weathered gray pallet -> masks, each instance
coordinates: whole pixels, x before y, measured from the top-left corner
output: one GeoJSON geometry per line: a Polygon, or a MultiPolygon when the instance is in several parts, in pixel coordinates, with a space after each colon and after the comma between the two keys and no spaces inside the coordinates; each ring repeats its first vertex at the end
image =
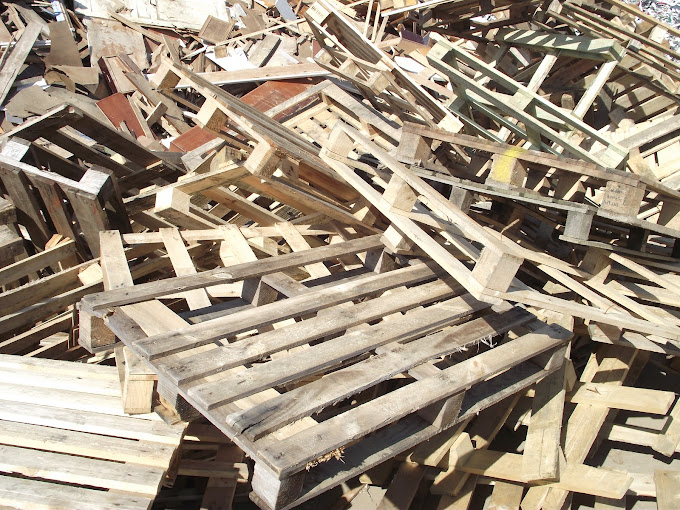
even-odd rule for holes
{"type": "MultiPolygon", "coordinates": [[[[558,366],[550,356],[572,333],[558,325],[546,325],[524,309],[503,304],[496,308],[475,299],[434,264],[414,258],[408,266],[394,265],[377,235],[260,260],[250,256],[249,262],[92,295],[81,301],[80,309],[101,315],[116,336],[159,376],[159,393],[179,407],[189,404],[204,415],[256,460],[253,498],[263,508],[288,508],[310,498],[427,439],[498,400],[531,384],[558,366]],[[242,297],[204,308],[190,305],[188,292],[209,290],[213,285],[243,281],[242,297]],[[520,336],[491,349],[469,350],[457,363],[437,368],[436,361],[512,330],[520,336]],[[176,315],[158,300],[182,291],[192,311],[176,315]],[[357,254],[364,263],[348,271],[325,272],[336,260],[357,254]],[[308,270],[316,264],[317,274],[298,282],[284,273],[303,267],[308,270]],[[407,372],[411,374],[400,388],[387,392],[383,382],[407,372]],[[347,405],[349,396],[359,403],[347,405]]],[[[240,253],[248,252],[247,240],[241,238],[240,253]]],[[[234,237],[231,246],[240,246],[234,237]]]]}

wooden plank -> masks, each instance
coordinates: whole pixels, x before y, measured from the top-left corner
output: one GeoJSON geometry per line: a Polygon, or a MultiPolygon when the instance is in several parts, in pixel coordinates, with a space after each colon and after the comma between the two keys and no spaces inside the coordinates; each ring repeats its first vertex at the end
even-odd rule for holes
{"type": "Polygon", "coordinates": [[[635,318],[631,315],[613,311],[605,313],[599,309],[556,297],[544,295],[532,290],[511,290],[507,292],[495,294],[499,297],[512,302],[518,302],[529,305],[556,311],[577,317],[587,318],[593,321],[609,324],[631,330],[660,336],[665,338],[680,339],[680,333],[674,325],[668,324],[657,324],[644,320],[635,318]]]}
{"type": "MultiPolygon", "coordinates": [[[[183,241],[180,236],[178,229],[171,229],[161,228],[160,233],[176,274],[178,276],[197,274],[196,269],[183,241]]],[[[183,293],[191,310],[212,306],[211,301],[205,289],[194,289],[183,293]]]]}
{"type": "Polygon", "coordinates": [[[385,494],[377,506],[376,510],[396,510],[408,508],[416,495],[421,481],[425,473],[425,467],[413,462],[402,462],[400,466],[385,494]]]}
{"type": "Polygon", "coordinates": [[[36,246],[43,248],[52,235],[43,217],[36,197],[30,188],[30,184],[25,174],[22,173],[19,162],[0,154],[0,179],[16,208],[17,214],[17,222],[26,227],[32,241],[36,246]]]}
{"type": "Polygon", "coordinates": [[[51,266],[56,266],[61,262],[69,263],[71,257],[75,255],[75,244],[73,240],[66,240],[66,241],[37,254],[0,269],[0,286],[4,286],[32,273],[36,272],[51,266]]]}
{"type": "Polygon", "coordinates": [[[110,228],[109,220],[103,208],[104,195],[102,197],[105,187],[114,185],[111,174],[92,169],[89,169],[80,181],[82,188],[77,190],[69,187],[64,189],[76,216],[79,226],[87,241],[88,246],[94,257],[98,257],[100,253],[99,248],[99,233],[110,228]]]}
{"type": "MultiPolygon", "coordinates": [[[[277,222],[276,227],[294,252],[312,248],[295,226],[287,222],[277,222]]],[[[313,278],[319,278],[332,275],[331,273],[323,263],[320,262],[306,265],[305,268],[313,278]]]]}
{"type": "Polygon", "coordinates": [[[40,341],[56,333],[64,331],[70,331],[73,326],[73,312],[69,311],[34,327],[27,331],[16,335],[4,341],[0,342],[0,354],[16,354],[28,348],[39,345],[40,341]]]}
{"type": "MultiPolygon", "coordinates": [[[[213,476],[208,481],[201,504],[201,508],[208,508],[212,510],[230,510],[232,506],[232,502],[237,488],[237,484],[235,480],[217,476],[213,476]]],[[[243,452],[235,445],[229,445],[220,447],[215,456],[215,461],[222,463],[226,462],[233,463],[240,463],[243,459],[243,452]]]]}
{"type": "MultiPolygon", "coordinates": [[[[129,286],[133,286],[133,281],[118,231],[104,231],[99,233],[99,244],[101,253],[100,260],[104,288],[107,290],[129,286]]],[[[104,324],[101,318],[96,317],[82,310],[79,315],[80,327],[78,340],[80,345],[91,352],[114,345],[116,341],[115,337],[104,324]]]]}
{"type": "Polygon", "coordinates": [[[128,463],[124,464],[111,462],[107,460],[100,460],[10,446],[0,445],[0,471],[22,474],[37,478],[43,479],[115,490],[152,497],[156,495],[163,479],[164,469],[139,466],[128,463]]]}
{"type": "Polygon", "coordinates": [[[268,226],[281,221],[280,217],[266,209],[250,201],[233,191],[224,186],[202,189],[201,194],[207,198],[225,206],[262,226],[268,226]]]}
{"type": "MultiPolygon", "coordinates": [[[[461,437],[461,444],[459,444],[451,463],[447,470],[437,474],[430,491],[436,494],[457,494],[471,476],[467,473],[457,469],[455,460],[463,457],[472,450],[472,439],[477,449],[487,449],[505,424],[510,414],[514,409],[520,398],[519,394],[515,394],[503,401],[496,403],[477,415],[470,426],[468,437],[461,437]]],[[[472,387],[466,394],[474,393],[476,387],[472,387]]],[[[467,417],[472,419],[473,416],[468,412],[467,417]]]]}
{"type": "MultiPolygon", "coordinates": [[[[212,72],[198,73],[199,76],[214,85],[220,86],[231,84],[246,83],[275,80],[286,80],[304,78],[325,77],[332,73],[315,63],[305,62],[307,63],[262,68],[256,69],[245,69],[234,71],[216,71],[212,72]]],[[[183,80],[179,81],[174,88],[179,89],[185,89],[191,87],[189,80],[183,80]]]]}
{"type": "Polygon", "coordinates": [[[248,278],[258,277],[280,271],[284,269],[335,258],[339,256],[359,253],[382,247],[379,234],[310,250],[283,255],[269,259],[263,262],[251,262],[202,272],[197,275],[171,278],[161,281],[136,285],[132,288],[109,291],[104,294],[92,294],[81,302],[81,307],[93,311],[100,310],[113,306],[133,303],[151,299],[176,292],[179,285],[185,291],[217,284],[230,283],[248,278]]]}
{"type": "Polygon", "coordinates": [[[77,510],[86,507],[93,510],[110,510],[120,507],[134,509],[147,510],[151,505],[154,499],[139,495],[129,495],[70,486],[8,476],[0,476],[0,504],[33,510],[45,510],[49,508],[60,508],[77,510]]]}
{"type": "Polygon", "coordinates": [[[519,510],[524,488],[521,484],[509,483],[498,480],[495,480],[493,491],[489,499],[488,510],[519,510]]]}
{"type": "MultiPolygon", "coordinates": [[[[595,468],[581,464],[572,465],[567,464],[560,471],[559,480],[545,485],[545,487],[553,487],[581,493],[619,499],[625,495],[633,480],[634,479],[625,472],[595,468]]],[[[460,469],[475,474],[519,482],[526,482],[521,476],[522,455],[486,450],[476,450],[465,459],[460,469]]]]}
{"type": "Polygon", "coordinates": [[[63,293],[53,297],[41,299],[15,313],[11,313],[0,316],[0,334],[8,333],[26,325],[31,326],[42,320],[50,317],[56,313],[60,313],[77,302],[85,296],[95,292],[103,290],[102,282],[95,282],[63,293]]]}
{"type": "Polygon", "coordinates": [[[536,385],[536,393],[532,402],[532,408],[531,421],[528,429],[525,448],[522,457],[521,475],[526,481],[543,480],[555,480],[559,478],[559,456],[561,452],[560,444],[565,394],[565,365],[561,368],[536,385]]]}
{"type": "Polygon", "coordinates": [[[148,443],[134,440],[103,436],[81,432],[52,429],[47,427],[11,422],[3,422],[0,437],[3,444],[27,448],[36,448],[61,453],[65,453],[102,459],[109,461],[127,462],[166,469],[176,449],[172,446],[159,443],[148,443]]]}
{"type": "Polygon", "coordinates": [[[654,475],[654,479],[656,490],[657,506],[658,510],[670,510],[676,508],[680,505],[680,473],[676,471],[655,470],[654,475]]]}
{"type": "MultiPolygon", "coordinates": [[[[52,390],[77,391],[93,396],[99,395],[117,397],[120,393],[115,378],[99,378],[95,372],[77,371],[71,373],[51,369],[47,366],[38,364],[34,365],[9,363],[3,362],[7,357],[3,357],[0,366],[0,381],[10,384],[21,385],[35,389],[43,388],[52,390]],[[84,379],[88,380],[87,392],[83,391],[82,383],[84,379]],[[73,374],[78,373],[82,374],[77,377],[73,374]]],[[[36,362],[30,358],[26,359],[36,362]]]]}
{"type": "Polygon", "coordinates": [[[10,51],[8,59],[3,58],[4,61],[1,69],[2,71],[0,81],[0,104],[3,104],[12,85],[19,74],[25,61],[32,49],[34,44],[41,33],[42,28],[41,24],[34,22],[30,22],[22,32],[20,37],[17,42],[10,51]]]}
{"type": "Polygon", "coordinates": [[[81,272],[96,263],[95,261],[88,261],[72,267],[41,279],[37,279],[19,287],[12,289],[0,294],[0,307],[2,307],[4,314],[11,314],[38,302],[39,300],[48,298],[81,287],[81,283],[78,277],[81,272]]]}
{"type": "Polygon", "coordinates": [[[594,405],[602,405],[614,408],[653,414],[666,415],[675,399],[675,394],[670,392],[640,388],[593,383],[577,383],[572,391],[567,397],[570,402],[594,405]]]}
{"type": "Polygon", "coordinates": [[[471,503],[474,492],[477,482],[477,477],[473,476],[468,478],[458,494],[456,496],[444,495],[442,496],[436,510],[468,510],[471,503]]]}
{"type": "Polygon", "coordinates": [[[12,356],[0,356],[0,369],[5,370],[10,373],[21,373],[32,374],[51,373],[60,376],[70,376],[75,379],[90,379],[102,381],[108,381],[115,380],[115,373],[108,367],[100,365],[86,364],[73,364],[72,362],[52,360],[41,360],[12,356]]]}
{"type": "Polygon", "coordinates": [[[675,451],[680,447],[680,401],[677,401],[673,407],[661,432],[651,447],[656,451],[670,457],[670,456],[674,455],[675,451]]]}
{"type": "Polygon", "coordinates": [[[159,420],[142,418],[132,418],[123,415],[117,416],[94,412],[76,410],[38,404],[15,402],[0,400],[0,420],[73,431],[83,432],[105,436],[117,437],[176,446],[179,444],[183,427],[172,427],[159,420]]]}
{"type": "Polygon", "coordinates": [[[48,388],[35,388],[30,386],[18,385],[7,383],[0,387],[0,398],[9,401],[28,403],[42,403],[46,400],[50,401],[53,406],[62,406],[66,409],[71,409],[122,416],[123,412],[121,407],[120,396],[89,395],[78,391],[69,391],[63,390],[53,391],[48,388]]]}

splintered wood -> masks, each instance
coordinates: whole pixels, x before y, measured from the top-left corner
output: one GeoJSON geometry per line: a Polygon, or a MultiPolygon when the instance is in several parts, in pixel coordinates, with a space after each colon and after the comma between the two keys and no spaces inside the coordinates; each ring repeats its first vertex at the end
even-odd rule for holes
{"type": "Polygon", "coordinates": [[[23,508],[226,508],[256,505],[263,510],[284,510],[305,503],[316,508],[562,510],[566,508],[625,508],[653,498],[660,509],[678,507],[680,434],[680,77],[679,32],[624,1],[326,0],[243,2],[124,2],[114,8],[93,0],[86,2],[3,2],[0,6],[0,415],[0,506],[23,508]]]}

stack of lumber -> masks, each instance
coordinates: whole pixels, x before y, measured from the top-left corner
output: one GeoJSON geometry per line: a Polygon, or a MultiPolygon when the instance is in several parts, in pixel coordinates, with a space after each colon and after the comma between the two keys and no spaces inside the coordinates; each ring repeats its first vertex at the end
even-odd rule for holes
{"type": "Polygon", "coordinates": [[[178,449],[186,424],[167,425],[155,414],[131,416],[124,414],[120,405],[120,385],[115,367],[52,360],[32,359],[22,356],[1,355],[0,360],[1,408],[0,503],[7,508],[111,508],[145,509],[150,506],[178,449]]]}
{"type": "Polygon", "coordinates": [[[287,509],[297,507],[412,509],[629,507],[653,499],[661,510],[680,506],[680,402],[676,393],[680,376],[680,56],[665,39],[680,33],[620,0],[521,1],[413,0],[199,2],[116,3],[1,2],[0,22],[0,369],[7,412],[3,415],[0,504],[24,508],[100,507],[149,508],[163,483],[156,507],[287,509]]]}

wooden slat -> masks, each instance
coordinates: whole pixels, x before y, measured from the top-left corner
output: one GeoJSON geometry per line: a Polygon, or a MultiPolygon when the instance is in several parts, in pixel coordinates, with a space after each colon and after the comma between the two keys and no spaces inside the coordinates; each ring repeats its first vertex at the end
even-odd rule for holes
{"type": "Polygon", "coordinates": [[[29,510],[47,510],[55,508],[60,508],[78,510],[84,507],[94,510],[109,510],[122,507],[132,510],[138,509],[143,510],[150,508],[153,499],[139,495],[129,495],[58,484],[6,476],[0,476],[0,503],[29,510]]]}
{"type": "Polygon", "coordinates": [[[122,289],[101,294],[92,294],[82,301],[81,305],[84,309],[101,310],[110,307],[139,302],[173,293],[179,288],[190,290],[207,286],[233,282],[277,272],[284,269],[335,258],[340,256],[359,253],[378,248],[382,246],[379,234],[302,252],[293,253],[272,258],[263,262],[244,263],[226,268],[219,268],[203,272],[196,275],[172,278],[156,282],[136,285],[130,289],[122,289]]]}
{"type": "Polygon", "coordinates": [[[173,445],[178,445],[180,438],[181,429],[168,427],[164,422],[140,418],[132,419],[127,416],[117,416],[99,413],[60,408],[60,407],[0,400],[0,420],[74,431],[173,445]]]}
{"type": "MultiPolygon", "coordinates": [[[[196,269],[187,250],[183,240],[181,238],[178,229],[160,229],[160,233],[176,274],[178,276],[197,274],[196,269]]],[[[189,306],[192,310],[211,306],[211,302],[205,289],[195,289],[184,293],[189,306]]]]}
{"type": "Polygon", "coordinates": [[[41,24],[36,22],[30,22],[23,31],[19,39],[14,46],[6,51],[10,51],[9,57],[5,60],[1,69],[2,71],[0,81],[0,104],[3,104],[8,93],[17,76],[18,76],[25,61],[28,56],[41,32],[42,28],[41,24]]]}
{"type": "Polygon", "coordinates": [[[16,447],[0,445],[0,471],[22,474],[42,479],[103,488],[143,495],[147,497],[155,497],[163,478],[164,470],[159,468],[152,468],[111,462],[107,460],[100,460],[16,447]]]}
{"type": "MultiPolygon", "coordinates": [[[[608,470],[582,465],[567,465],[560,472],[559,481],[548,484],[544,487],[553,487],[571,491],[600,496],[619,499],[625,495],[633,480],[626,472],[608,470]]],[[[484,450],[477,450],[466,458],[461,469],[474,474],[490,476],[507,480],[524,482],[521,476],[522,455],[484,450]]]]}
{"type": "Polygon", "coordinates": [[[36,448],[56,452],[92,457],[110,461],[129,462],[137,464],[162,468],[167,468],[175,448],[167,444],[155,443],[103,436],[82,432],[53,429],[46,427],[14,422],[3,422],[0,431],[0,441],[4,444],[29,448],[36,448]]]}
{"type": "Polygon", "coordinates": [[[527,481],[540,480],[553,480],[559,478],[559,468],[560,442],[565,395],[565,364],[562,368],[552,374],[538,384],[532,404],[531,420],[527,434],[526,444],[523,454],[521,474],[527,481]]]}

